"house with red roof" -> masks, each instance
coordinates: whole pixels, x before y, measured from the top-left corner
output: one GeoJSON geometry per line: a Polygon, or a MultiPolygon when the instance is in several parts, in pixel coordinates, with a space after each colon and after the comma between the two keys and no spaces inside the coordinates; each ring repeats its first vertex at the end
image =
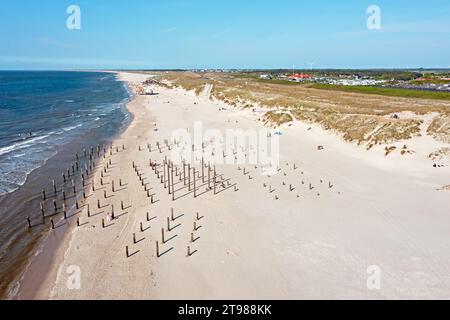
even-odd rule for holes
{"type": "Polygon", "coordinates": [[[308,80],[312,78],[313,77],[309,74],[302,74],[304,73],[298,74],[299,73],[295,74],[289,75],[289,80],[294,81],[299,81],[308,80]]]}

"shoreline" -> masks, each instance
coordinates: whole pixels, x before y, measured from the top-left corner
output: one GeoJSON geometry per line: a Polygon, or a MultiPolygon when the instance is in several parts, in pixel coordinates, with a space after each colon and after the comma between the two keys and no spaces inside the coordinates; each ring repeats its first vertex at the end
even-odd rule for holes
{"type": "MultiPolygon", "coordinates": [[[[126,107],[134,111],[133,121],[114,143],[125,143],[127,152],[112,155],[113,168],[108,172],[108,183],[123,178],[127,186],[113,194],[107,205],[113,205],[121,215],[106,228],[101,228],[101,221],[111,207],[104,209],[86,225],[66,234],[70,237],[59,251],[34,298],[43,299],[328,299],[371,299],[445,297],[450,293],[450,281],[447,276],[450,259],[447,249],[450,245],[446,238],[448,217],[445,206],[447,195],[433,189],[444,183],[442,172],[448,172],[448,167],[438,171],[423,166],[421,174],[417,175],[416,162],[402,159],[383,159],[339,140],[331,133],[300,123],[295,124],[282,136],[281,161],[282,174],[269,178],[259,175],[253,166],[245,166],[251,173],[251,180],[235,166],[218,166],[218,171],[240,187],[238,191],[226,190],[216,195],[207,192],[196,198],[190,193],[174,202],[148,166],[148,157],[160,164],[168,153],[147,152],[145,146],[169,138],[174,129],[190,127],[195,120],[202,120],[207,128],[262,128],[250,112],[233,109],[217,101],[213,102],[183,90],[158,88],[159,96],[137,96],[126,107]],[[163,257],[156,257],[155,246],[172,208],[178,217],[171,223],[180,223],[162,248],[163,257]],[[385,285],[382,291],[368,291],[366,287],[367,268],[375,264],[383,268],[385,285]],[[131,165],[133,161],[141,169],[158,201],[151,205],[131,165]],[[81,289],[68,290],[66,269],[74,265],[81,267],[81,289]],[[199,239],[191,242],[192,222],[197,220],[202,227],[194,233],[199,239]],[[266,191],[262,184],[271,184],[280,200],[274,199],[274,195],[266,191]],[[313,192],[300,184],[301,179],[314,185],[313,192]],[[121,200],[129,201],[130,208],[119,210],[121,200]],[[315,150],[319,142],[327,147],[322,153],[315,150]],[[295,191],[286,190],[285,182],[294,184],[295,191]],[[187,245],[196,253],[186,256],[187,245]],[[131,256],[125,258],[125,247],[129,247],[131,256]],[[133,244],[132,233],[137,235],[138,242],[133,244]],[[217,107],[226,107],[226,111],[217,112],[217,107]],[[291,168],[295,162],[302,171],[291,168]],[[203,219],[198,220],[197,211],[203,219]]],[[[149,75],[119,73],[130,82],[144,80],[149,75]]]]}
{"type": "MultiPolygon", "coordinates": [[[[36,267],[41,270],[37,272],[44,277],[36,283],[32,279],[35,277],[36,269],[30,268],[27,278],[29,284],[23,285],[24,288],[28,287],[32,290],[27,290],[26,294],[21,293],[18,297],[19,300],[24,300],[37,299],[41,300],[46,299],[52,299],[53,284],[54,284],[60,272],[54,273],[55,269],[49,268],[42,269],[42,265],[36,267]],[[42,296],[42,292],[46,293],[42,296]]],[[[54,235],[51,238],[51,231],[49,234],[47,247],[43,249],[44,253],[40,255],[38,264],[45,264],[48,268],[55,262],[63,260],[66,253],[71,245],[73,233],[76,229],[76,225],[72,222],[70,226],[64,230],[58,239],[58,235],[54,235]]],[[[131,94],[130,99],[125,105],[126,110],[130,114],[131,119],[127,126],[124,130],[111,140],[111,144],[114,145],[123,139],[122,137],[133,124],[135,120],[135,112],[129,107],[137,98],[137,92],[130,86],[132,84],[120,78],[120,72],[108,71],[103,71],[116,74],[118,80],[126,85],[131,94]]],[[[93,175],[93,180],[98,180],[100,176],[99,166],[97,167],[93,175]]],[[[91,192],[88,197],[93,193],[91,192]]]]}
{"type": "MultiPolygon", "coordinates": [[[[28,248],[29,253],[22,269],[9,283],[8,287],[4,294],[4,298],[9,300],[32,299],[40,284],[40,280],[53,261],[54,256],[59,247],[60,242],[64,240],[71,231],[75,222],[71,221],[68,225],[65,224],[59,225],[55,231],[45,229],[36,231],[39,238],[33,245],[28,248]]],[[[127,111],[126,105],[135,98],[127,83],[120,79],[118,73],[114,72],[108,72],[116,75],[116,81],[121,83],[128,90],[128,97],[118,103],[123,104],[124,116],[124,128],[117,132],[110,135],[105,131],[99,131],[98,127],[91,128],[82,136],[90,141],[97,141],[103,143],[108,143],[118,138],[121,134],[131,124],[133,115],[127,111]]],[[[78,137],[62,148],[55,156],[47,160],[44,165],[34,170],[29,175],[25,183],[18,189],[29,188],[30,180],[35,180],[40,177],[44,173],[57,167],[63,163],[69,163],[70,159],[62,154],[74,152],[79,152],[78,147],[84,145],[83,138],[78,137]],[[51,169],[46,168],[50,165],[51,169]]],[[[74,206],[67,214],[70,216],[74,213],[75,209],[74,206]]],[[[4,196],[14,198],[14,191],[4,196]]],[[[98,74],[101,71],[91,71],[98,74]]],[[[38,181],[44,181],[43,177],[38,181]]],[[[57,224],[61,223],[62,219],[57,224]]]]}

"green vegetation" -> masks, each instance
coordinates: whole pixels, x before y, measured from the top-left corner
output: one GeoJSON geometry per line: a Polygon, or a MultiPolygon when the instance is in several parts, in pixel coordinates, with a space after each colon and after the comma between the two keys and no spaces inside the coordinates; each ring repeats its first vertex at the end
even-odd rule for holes
{"type": "Polygon", "coordinates": [[[412,98],[433,99],[450,100],[450,92],[442,92],[419,90],[406,89],[394,88],[387,88],[368,86],[345,86],[341,85],[321,84],[314,84],[310,86],[310,88],[330,90],[343,91],[358,93],[370,94],[374,94],[386,96],[412,98]]]}
{"type": "Polygon", "coordinates": [[[258,78],[256,81],[263,83],[275,84],[288,85],[295,85],[293,86],[299,85],[303,85],[306,83],[304,82],[299,82],[287,80],[269,79],[264,79],[258,78]]]}
{"type": "Polygon", "coordinates": [[[267,112],[264,117],[265,123],[268,124],[274,124],[277,126],[279,126],[283,124],[288,123],[293,121],[293,119],[291,115],[287,113],[282,113],[274,112],[270,111],[272,112],[267,112]]]}
{"type": "Polygon", "coordinates": [[[430,79],[425,78],[425,80],[416,80],[409,82],[412,84],[418,85],[429,84],[436,84],[440,85],[445,84],[450,84],[450,80],[443,79],[437,78],[428,78],[430,79]]]}
{"type": "MultiPolygon", "coordinates": [[[[206,84],[212,85],[211,97],[238,108],[253,108],[259,106],[272,109],[265,113],[261,120],[269,126],[278,126],[290,122],[295,119],[310,123],[320,124],[324,129],[333,131],[341,135],[344,140],[358,143],[370,149],[377,145],[410,139],[421,135],[421,128],[425,123],[421,116],[432,112],[436,114],[426,133],[439,141],[446,142],[450,136],[450,93],[367,86],[347,86],[299,83],[280,80],[259,79],[261,72],[255,73],[242,72],[238,73],[214,72],[199,73],[191,72],[172,72],[160,74],[161,78],[175,85],[201,93],[206,84]],[[360,94],[348,94],[344,92],[355,92],[360,94]]],[[[402,154],[411,154],[407,148],[402,154]]],[[[389,155],[394,150],[386,150],[389,155]]]]}

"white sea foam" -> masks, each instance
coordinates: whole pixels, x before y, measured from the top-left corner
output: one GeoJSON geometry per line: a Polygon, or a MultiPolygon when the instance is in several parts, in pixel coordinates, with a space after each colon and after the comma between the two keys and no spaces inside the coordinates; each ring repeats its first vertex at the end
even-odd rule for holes
{"type": "Polygon", "coordinates": [[[12,145],[1,148],[0,149],[0,155],[6,154],[16,150],[19,150],[30,146],[34,144],[35,142],[44,140],[45,139],[49,137],[50,135],[47,134],[47,135],[40,136],[20,142],[16,143],[12,145]]]}
{"type": "Polygon", "coordinates": [[[82,124],[78,124],[78,125],[67,127],[66,127],[62,129],[64,132],[68,132],[78,128],[84,125],[82,124]]]}

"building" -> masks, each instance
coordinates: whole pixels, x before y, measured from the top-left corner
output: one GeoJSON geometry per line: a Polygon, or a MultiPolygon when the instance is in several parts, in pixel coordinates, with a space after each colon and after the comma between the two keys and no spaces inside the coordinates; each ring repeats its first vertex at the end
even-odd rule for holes
{"type": "Polygon", "coordinates": [[[312,79],[312,76],[310,74],[306,74],[300,73],[302,74],[292,74],[288,76],[289,80],[294,81],[301,81],[308,80],[312,79]]]}

